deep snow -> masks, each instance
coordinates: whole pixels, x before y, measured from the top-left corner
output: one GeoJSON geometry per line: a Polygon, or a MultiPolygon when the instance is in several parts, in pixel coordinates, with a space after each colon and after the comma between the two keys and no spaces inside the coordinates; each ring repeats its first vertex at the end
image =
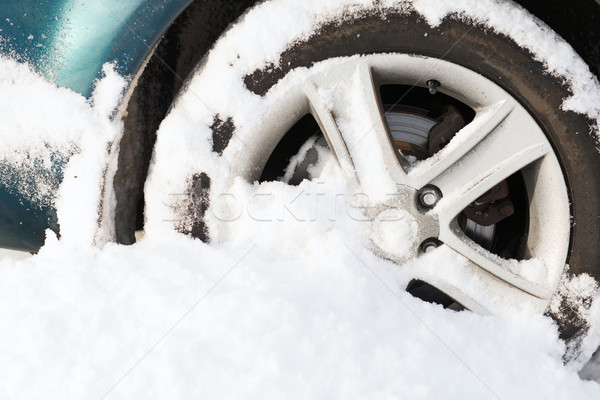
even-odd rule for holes
{"type": "MultiPolygon", "coordinates": [[[[314,196],[296,196],[311,191],[318,182],[306,182],[295,190],[278,183],[255,186],[236,181],[234,189],[242,196],[262,191],[298,199],[285,213],[272,215],[264,202],[246,203],[244,217],[231,225],[230,240],[209,245],[175,233],[157,210],[146,237],[134,246],[102,245],[110,235],[110,225],[96,230],[103,172],[114,164],[114,152],[106,151],[119,135],[119,122],[109,120],[125,82],[107,67],[92,104],[77,94],[56,87],[11,60],[0,59],[0,135],[10,142],[2,151],[3,160],[18,164],[32,155],[43,158],[48,145],[72,157],[57,199],[39,189],[40,182],[20,189],[31,196],[44,193],[43,201],[56,203],[62,228],[60,241],[50,232],[40,254],[20,260],[5,256],[0,262],[0,398],[350,398],[597,399],[600,395],[600,355],[580,375],[597,382],[580,379],[576,364],[563,365],[564,346],[551,319],[521,309],[489,316],[447,310],[419,301],[403,291],[407,279],[399,267],[376,256],[362,244],[363,225],[339,211],[332,220],[329,204],[317,208],[314,196]]],[[[437,250],[420,260],[422,268],[448,272],[461,260],[437,250]]],[[[203,134],[205,127],[184,125],[173,117],[161,132],[162,148],[168,150],[168,134],[203,134]]],[[[550,70],[579,82],[585,72],[577,59],[563,67],[555,58],[546,60],[550,70]]],[[[327,180],[329,193],[343,192],[343,180],[332,162],[325,160],[319,172],[327,180]]],[[[565,106],[593,115],[599,102],[576,90],[565,106]]],[[[314,23],[309,12],[312,3],[308,1],[293,14],[300,33],[314,23]]],[[[424,0],[414,4],[435,23],[443,10],[424,0]]],[[[290,1],[278,1],[262,12],[277,13],[290,8],[290,1]]],[[[155,171],[154,179],[186,173],[175,169],[155,171]]],[[[600,327],[600,304],[591,309],[593,328],[600,327]]],[[[191,141],[190,155],[210,144],[191,141]]],[[[348,1],[326,3],[331,13],[348,1]]],[[[273,38],[271,51],[276,54],[281,44],[273,38]]],[[[530,33],[533,48],[542,39],[530,33]]],[[[105,199],[105,210],[110,211],[110,199],[105,199]]],[[[252,49],[244,49],[252,62],[252,49]]],[[[501,12],[485,18],[500,18],[501,12]]]]}
{"type": "Polygon", "coordinates": [[[561,364],[562,346],[550,319],[528,313],[491,317],[449,311],[418,301],[401,290],[393,264],[384,263],[336,231],[314,238],[308,251],[302,248],[295,252],[246,240],[212,247],[179,235],[141,242],[131,247],[107,245],[102,250],[69,246],[51,239],[39,255],[22,262],[3,261],[0,267],[0,313],[5,329],[1,330],[0,391],[4,398],[126,398],[365,398],[594,399],[600,394],[600,384],[580,380],[577,374],[561,364]]]}

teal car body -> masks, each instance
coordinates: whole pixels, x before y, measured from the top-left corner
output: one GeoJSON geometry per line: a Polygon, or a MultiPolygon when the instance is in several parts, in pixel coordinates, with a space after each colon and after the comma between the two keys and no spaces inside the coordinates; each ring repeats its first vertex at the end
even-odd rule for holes
{"type": "MultiPolygon", "coordinates": [[[[34,69],[61,87],[66,87],[87,97],[92,94],[96,80],[101,77],[102,65],[107,62],[114,63],[117,71],[124,76],[132,76],[140,67],[156,42],[174,19],[190,4],[192,0],[99,0],[95,1],[75,0],[5,0],[0,3],[0,54],[28,64],[34,69]]],[[[9,181],[0,187],[0,247],[35,252],[40,248],[44,241],[46,228],[59,233],[59,228],[55,209],[48,205],[34,204],[14,190],[9,181]]],[[[62,170],[65,163],[63,159],[55,163],[50,172],[58,182],[62,180],[62,170]]]]}
{"type": "Polygon", "coordinates": [[[7,0],[0,3],[0,51],[32,65],[35,69],[61,86],[69,88],[86,96],[91,95],[95,79],[100,77],[102,66],[105,62],[114,62],[119,73],[126,76],[134,73],[141,65],[154,44],[176,16],[190,4],[192,0],[126,0],[99,0],[95,1],[75,0],[27,0],[13,1],[7,0]]]}

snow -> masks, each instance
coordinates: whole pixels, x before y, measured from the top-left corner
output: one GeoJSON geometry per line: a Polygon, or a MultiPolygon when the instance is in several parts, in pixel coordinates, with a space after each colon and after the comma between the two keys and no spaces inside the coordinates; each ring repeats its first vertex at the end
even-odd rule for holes
{"type": "Polygon", "coordinates": [[[22,262],[3,261],[0,271],[0,314],[5,328],[0,333],[2,395],[8,398],[105,398],[292,398],[446,398],[519,399],[543,397],[558,399],[596,399],[600,391],[597,383],[583,381],[561,362],[563,347],[549,318],[525,313],[492,317],[452,312],[418,301],[403,291],[392,265],[359,248],[336,230],[316,237],[304,255],[243,239],[225,245],[209,246],[175,234],[156,241],[146,239],[129,248],[110,244],[101,249],[70,246],[51,238],[40,254],[22,262]]]}
{"type": "Polygon", "coordinates": [[[412,247],[418,245],[417,241],[416,233],[419,227],[417,221],[415,221],[411,214],[403,210],[397,209],[388,209],[378,214],[374,221],[370,237],[374,244],[380,249],[391,250],[386,256],[390,258],[395,257],[401,258],[409,254],[412,247]]]}
{"type": "Polygon", "coordinates": [[[12,188],[17,181],[16,190],[27,199],[40,206],[57,205],[60,220],[62,240],[73,241],[89,246],[92,242],[97,229],[97,212],[100,189],[98,182],[102,182],[107,158],[106,148],[120,132],[120,124],[108,118],[125,83],[124,79],[116,74],[108,64],[105,69],[106,78],[98,86],[94,95],[96,107],[92,108],[82,96],[66,89],[58,88],[48,81],[34,74],[28,66],[5,58],[0,58],[2,69],[0,76],[0,111],[2,146],[0,161],[0,182],[12,188]],[[59,188],[59,179],[53,171],[53,163],[66,163],[70,160],[64,171],[64,182],[59,188]]]}
{"type": "MultiPolygon", "coordinates": [[[[221,158],[211,151],[212,110],[231,111],[237,127],[254,126],[268,105],[259,97],[241,90],[239,85],[223,88],[220,82],[236,82],[266,56],[274,61],[287,44],[342,10],[358,11],[372,6],[372,1],[278,1],[264,3],[249,13],[266,16],[277,25],[273,30],[251,24],[235,25],[211,57],[236,66],[227,70],[215,68],[226,63],[208,63],[162,126],[146,190],[150,194],[146,237],[131,247],[109,243],[111,224],[97,226],[101,213],[110,213],[113,200],[103,192],[105,170],[113,171],[120,124],[113,114],[126,82],[107,65],[91,102],[40,78],[23,65],[0,57],[0,134],[3,138],[2,161],[27,168],[27,159],[47,157],[49,147],[70,160],[56,198],[57,183],[34,180],[19,190],[58,206],[62,238],[48,231],[46,244],[36,256],[18,260],[7,256],[0,260],[0,398],[290,398],[531,399],[597,399],[600,395],[600,357],[596,357],[578,376],[581,361],[563,365],[564,343],[559,340],[555,323],[526,305],[519,309],[494,307],[494,294],[482,289],[481,296],[490,300],[495,316],[450,311],[414,298],[404,291],[413,271],[453,278],[458,285],[479,279],[469,274],[460,257],[438,248],[403,269],[379,257],[365,244],[372,225],[354,214],[343,177],[330,154],[320,151],[319,164],[312,172],[320,178],[292,187],[279,182],[251,184],[242,179],[220,183],[232,196],[216,200],[207,217],[214,228],[228,222],[228,234],[208,245],[173,231],[172,209],[177,207],[191,171],[196,171],[200,154],[203,170],[215,177],[227,176],[224,166],[235,163],[228,157],[245,144],[233,141],[221,158]],[[250,39],[251,47],[235,41],[239,34],[250,39]],[[322,7],[318,18],[311,14],[316,6],[322,7]],[[228,93],[206,99],[204,93],[228,93]],[[280,36],[272,34],[277,28],[287,34],[280,36]]],[[[562,42],[528,33],[521,42],[546,61],[549,69],[573,83],[574,93],[563,106],[594,116],[600,103],[588,89],[598,84],[562,42]],[[553,54],[559,47],[569,64],[559,68],[553,54]]],[[[523,14],[496,1],[454,2],[447,9],[432,1],[414,1],[414,5],[433,25],[450,12],[475,4],[470,17],[486,20],[500,30],[532,23],[523,14]]],[[[600,304],[583,309],[592,324],[592,335],[582,345],[588,358],[600,342],[600,304]]],[[[562,284],[564,294],[591,293],[598,288],[587,277],[562,284]]]]}

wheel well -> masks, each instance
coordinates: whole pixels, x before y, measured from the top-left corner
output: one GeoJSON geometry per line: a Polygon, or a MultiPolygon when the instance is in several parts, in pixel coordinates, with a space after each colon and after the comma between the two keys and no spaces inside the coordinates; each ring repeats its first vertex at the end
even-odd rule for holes
{"type": "Polygon", "coordinates": [[[226,28],[257,0],[196,0],[178,16],[165,33],[150,56],[144,69],[136,82],[123,117],[124,131],[120,144],[118,167],[113,183],[116,200],[115,220],[116,242],[124,244],[135,243],[134,231],[143,228],[143,188],[158,128],[168,111],[172,101],[191,72],[226,28]]]}

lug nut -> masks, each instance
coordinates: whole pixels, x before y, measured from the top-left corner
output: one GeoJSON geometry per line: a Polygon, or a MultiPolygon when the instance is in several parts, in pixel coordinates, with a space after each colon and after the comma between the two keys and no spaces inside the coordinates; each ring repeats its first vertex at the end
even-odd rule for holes
{"type": "Polygon", "coordinates": [[[437,199],[437,198],[433,192],[427,192],[422,194],[421,199],[423,205],[428,206],[432,206],[436,203],[437,199]]]}
{"type": "Polygon", "coordinates": [[[440,190],[432,186],[427,186],[421,190],[418,194],[418,200],[421,206],[426,207],[424,208],[430,209],[434,207],[438,203],[442,196],[440,190]]]}
{"type": "Polygon", "coordinates": [[[429,253],[435,249],[440,246],[441,242],[438,240],[434,238],[429,238],[425,240],[424,240],[419,247],[419,250],[421,254],[429,253]]]}
{"type": "Polygon", "coordinates": [[[431,242],[429,243],[428,243],[424,246],[423,251],[424,253],[428,253],[432,251],[438,247],[435,243],[431,242]]]}

